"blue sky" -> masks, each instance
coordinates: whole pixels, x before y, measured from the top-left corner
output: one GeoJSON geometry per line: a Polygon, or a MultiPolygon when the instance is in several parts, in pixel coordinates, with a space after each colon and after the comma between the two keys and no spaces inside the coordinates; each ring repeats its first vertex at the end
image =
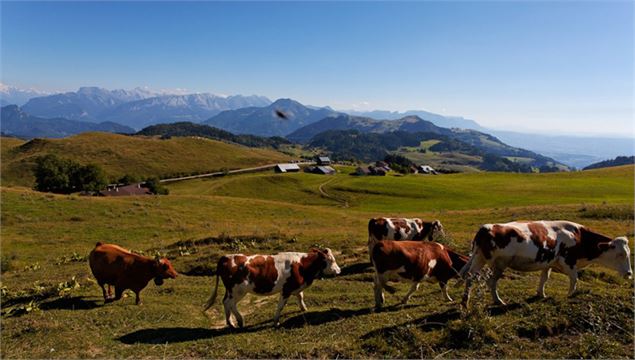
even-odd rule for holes
{"type": "Polygon", "coordinates": [[[118,89],[145,86],[157,89],[184,88],[192,91],[226,94],[258,94],[274,98],[289,97],[311,105],[329,105],[338,109],[377,109],[398,110],[419,109],[471,118],[484,125],[499,128],[548,132],[631,134],[633,130],[633,2],[506,2],[345,2],[282,3],[270,2],[197,2],[175,3],[121,2],[101,3],[89,2],[2,2],[2,83],[48,90],[73,90],[86,84],[118,89]]]}

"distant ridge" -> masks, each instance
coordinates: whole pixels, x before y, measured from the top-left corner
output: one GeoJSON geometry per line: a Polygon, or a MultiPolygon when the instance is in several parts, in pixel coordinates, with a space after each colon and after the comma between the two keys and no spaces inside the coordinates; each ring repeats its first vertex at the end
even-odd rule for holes
{"type": "Polygon", "coordinates": [[[602,161],[597,163],[592,164],[584,168],[583,170],[587,170],[618,166],[627,165],[631,165],[635,164],[635,156],[619,156],[614,159],[602,161]]]}

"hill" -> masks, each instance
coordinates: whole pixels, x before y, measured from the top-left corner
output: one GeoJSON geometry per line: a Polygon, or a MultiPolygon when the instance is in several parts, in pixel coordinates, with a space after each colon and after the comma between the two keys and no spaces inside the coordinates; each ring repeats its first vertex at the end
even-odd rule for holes
{"type": "Polygon", "coordinates": [[[94,131],[98,131],[118,133],[131,133],[135,131],[132,128],[112,122],[105,122],[97,123],[61,118],[42,118],[30,115],[26,113],[16,105],[2,106],[0,118],[1,118],[0,127],[3,133],[24,138],[46,137],[51,138],[60,138],[84,132],[94,131]]]}
{"type": "Polygon", "coordinates": [[[290,140],[280,137],[263,137],[252,135],[236,135],[226,131],[206,125],[196,124],[189,122],[180,122],[176,123],[152,125],[143,129],[135,134],[143,136],[159,136],[163,138],[175,137],[194,136],[204,137],[216,140],[227,141],[251,147],[270,147],[277,148],[281,145],[291,144],[290,140]]]}
{"type": "Polygon", "coordinates": [[[485,131],[487,130],[477,123],[476,121],[457,116],[446,116],[422,110],[409,110],[404,112],[380,110],[366,111],[347,111],[342,112],[355,116],[367,117],[377,120],[397,120],[404,117],[411,116],[416,116],[433,123],[438,126],[448,128],[456,128],[469,129],[481,131],[485,131]]]}
{"type": "Polygon", "coordinates": [[[304,105],[291,99],[278,99],[273,103],[265,107],[250,107],[234,110],[224,111],[202,123],[215,127],[237,134],[250,134],[264,136],[284,136],[302,127],[338,113],[329,108],[317,108],[304,105]]]}
{"type": "MultiPolygon", "coordinates": [[[[347,140],[357,143],[360,149],[369,149],[373,156],[364,156],[360,150],[350,149],[362,160],[377,160],[376,155],[390,151],[403,151],[405,156],[410,157],[416,162],[429,162],[434,165],[444,164],[464,166],[472,166],[476,165],[482,169],[502,171],[529,171],[542,168],[542,171],[551,171],[568,170],[568,167],[552,159],[528,150],[512,147],[502,142],[495,137],[475,130],[440,127],[416,116],[410,116],[397,120],[376,120],[369,118],[342,115],[335,117],[329,117],[299,129],[287,136],[291,140],[305,142],[309,139],[312,146],[323,146],[327,150],[349,157],[353,152],[341,153],[342,148],[351,148],[340,135],[338,141],[326,139],[325,135],[318,135],[330,129],[328,136],[338,135],[335,131],[354,130],[361,134],[400,132],[402,140],[396,142],[389,136],[369,136],[363,135],[359,138],[347,140]],[[420,138],[419,142],[427,140],[437,140],[430,149],[415,141],[420,138]],[[414,137],[405,136],[404,133],[419,133],[414,137]],[[470,155],[457,158],[457,154],[470,155]],[[473,156],[480,156],[482,159],[474,159],[473,156]],[[486,164],[479,166],[483,163],[495,164],[492,166],[486,164]],[[410,147],[410,149],[399,149],[403,147],[410,147]],[[422,156],[428,150],[430,154],[422,156]]],[[[349,138],[357,135],[347,132],[349,138]]]]}
{"type": "Polygon", "coordinates": [[[602,161],[597,163],[592,164],[584,168],[583,170],[587,170],[618,166],[635,164],[635,156],[619,156],[614,159],[602,161]]]}
{"type": "Polygon", "coordinates": [[[288,156],[273,150],[253,148],[203,138],[179,137],[163,140],[151,137],[129,136],[105,133],[85,133],[62,139],[35,139],[17,146],[8,148],[2,147],[2,185],[14,185],[33,186],[32,168],[36,157],[47,154],[53,154],[72,159],[82,164],[94,163],[100,165],[113,180],[127,174],[143,177],[153,176],[166,177],[177,175],[199,173],[269,164],[289,160],[288,156]]]}

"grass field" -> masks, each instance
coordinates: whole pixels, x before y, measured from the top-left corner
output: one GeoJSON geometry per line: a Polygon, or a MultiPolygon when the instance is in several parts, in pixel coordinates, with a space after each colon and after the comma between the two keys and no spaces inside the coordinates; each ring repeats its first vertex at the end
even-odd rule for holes
{"type": "MultiPolygon", "coordinates": [[[[633,242],[633,166],[572,173],[544,174],[507,174],[491,173],[426,176],[354,177],[342,174],[332,177],[307,174],[249,174],[171,184],[169,196],[116,198],[100,198],[43,194],[19,187],[1,188],[2,313],[1,358],[158,357],[219,357],[224,358],[319,357],[463,358],[484,357],[558,358],[598,357],[631,358],[634,351],[633,284],[595,266],[583,272],[576,297],[567,300],[568,278],[555,273],[547,284],[547,300],[532,300],[539,274],[508,273],[498,287],[507,307],[489,307],[489,296],[478,296],[471,316],[461,313],[457,305],[443,301],[438,286],[424,283],[407,306],[397,306],[397,296],[387,295],[387,310],[373,313],[372,272],[366,265],[366,225],[369,217],[380,215],[411,216],[442,220],[449,237],[445,240],[464,253],[479,224],[524,219],[566,219],[586,224],[611,237],[625,234],[633,242]],[[277,299],[248,296],[239,305],[248,326],[242,331],[226,331],[220,303],[206,315],[201,312],[212,285],[211,270],[221,253],[272,253],[291,250],[304,251],[315,243],[333,248],[343,273],[339,276],[318,281],[304,293],[309,312],[301,313],[291,300],[284,311],[279,330],[270,326],[277,299]],[[151,283],[142,293],[143,304],[135,307],[133,296],[105,306],[84,258],[97,241],[111,242],[152,255],[157,251],[167,254],[181,275],[158,288],[151,283]]],[[[457,299],[463,290],[451,284],[450,295],[457,299]]],[[[404,295],[407,285],[398,283],[399,295],[404,295]]]]}
{"type": "Polygon", "coordinates": [[[61,139],[37,139],[28,143],[15,139],[1,138],[2,148],[2,185],[13,185],[32,186],[34,181],[32,170],[36,157],[47,154],[54,154],[77,161],[83,164],[95,163],[101,166],[109,176],[115,179],[127,174],[139,177],[157,176],[164,177],[182,173],[186,174],[219,171],[223,169],[233,169],[289,161],[289,156],[273,150],[247,147],[203,138],[177,137],[165,140],[149,137],[136,137],[106,133],[85,133],[61,139]]]}

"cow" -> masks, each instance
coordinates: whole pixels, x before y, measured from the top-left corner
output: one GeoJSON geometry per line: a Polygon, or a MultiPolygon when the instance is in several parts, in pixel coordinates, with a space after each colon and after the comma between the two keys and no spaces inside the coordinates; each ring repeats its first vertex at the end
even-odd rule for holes
{"type": "Polygon", "coordinates": [[[394,289],[386,284],[389,279],[397,277],[410,282],[412,286],[401,303],[406,304],[412,295],[419,287],[422,281],[439,282],[443,297],[448,301],[453,301],[447,292],[447,284],[450,279],[458,276],[460,270],[465,266],[469,258],[456,252],[444,245],[436,242],[406,241],[383,240],[374,245],[371,259],[375,270],[374,288],[375,296],[375,310],[380,310],[385,300],[384,298],[383,289],[394,293],[394,289]]]}
{"type": "Polygon", "coordinates": [[[492,274],[487,281],[494,303],[500,305],[505,305],[497,291],[497,283],[506,267],[525,272],[542,271],[536,297],[545,297],[545,284],[549,277],[552,269],[567,275],[570,281],[568,296],[572,296],[576,289],[578,270],[594,263],[613,270],[628,278],[632,277],[628,239],[624,236],[611,239],[577,223],[566,221],[519,221],[501,224],[487,224],[480,227],[472,242],[472,255],[466,267],[460,271],[463,278],[467,278],[462,305],[467,308],[474,275],[479,273],[486,263],[491,269],[492,274]]]}
{"type": "Polygon", "coordinates": [[[138,306],[141,302],[140,297],[140,291],[145,288],[150,280],[154,279],[155,284],[159,286],[163,284],[164,279],[177,277],[177,273],[167,258],[157,259],[135,254],[117,245],[111,244],[104,244],[97,242],[94,249],[89,253],[89,264],[94,277],[102,290],[105,304],[118,300],[122,297],[124,290],[129,289],[135,293],[136,297],[135,302],[138,306]],[[111,288],[112,284],[115,288],[115,298],[112,297],[111,288]],[[108,291],[104,288],[107,283],[108,291]]]}
{"type": "Polygon", "coordinates": [[[322,275],[338,275],[340,271],[332,251],[327,249],[311,249],[308,253],[294,252],[285,252],[274,255],[251,255],[235,254],[222,256],[218,261],[216,273],[216,283],[203,311],[207,311],[214,303],[217,295],[219,281],[221,277],[226,290],[223,300],[226,322],[228,327],[234,328],[231,318],[232,312],[235,317],[239,327],[243,327],[244,323],[243,318],[237,308],[238,302],[248,293],[263,295],[281,294],[273,320],[274,325],[278,327],[281,312],[291,295],[296,296],[301,311],[307,310],[304,300],[303,291],[312,284],[314,280],[322,275]]]}
{"type": "Polygon", "coordinates": [[[368,225],[368,241],[369,255],[372,254],[373,245],[382,240],[411,240],[418,241],[427,240],[431,241],[438,237],[445,237],[444,228],[439,220],[435,220],[431,222],[422,221],[420,218],[390,218],[380,217],[370,219],[368,225]]]}

